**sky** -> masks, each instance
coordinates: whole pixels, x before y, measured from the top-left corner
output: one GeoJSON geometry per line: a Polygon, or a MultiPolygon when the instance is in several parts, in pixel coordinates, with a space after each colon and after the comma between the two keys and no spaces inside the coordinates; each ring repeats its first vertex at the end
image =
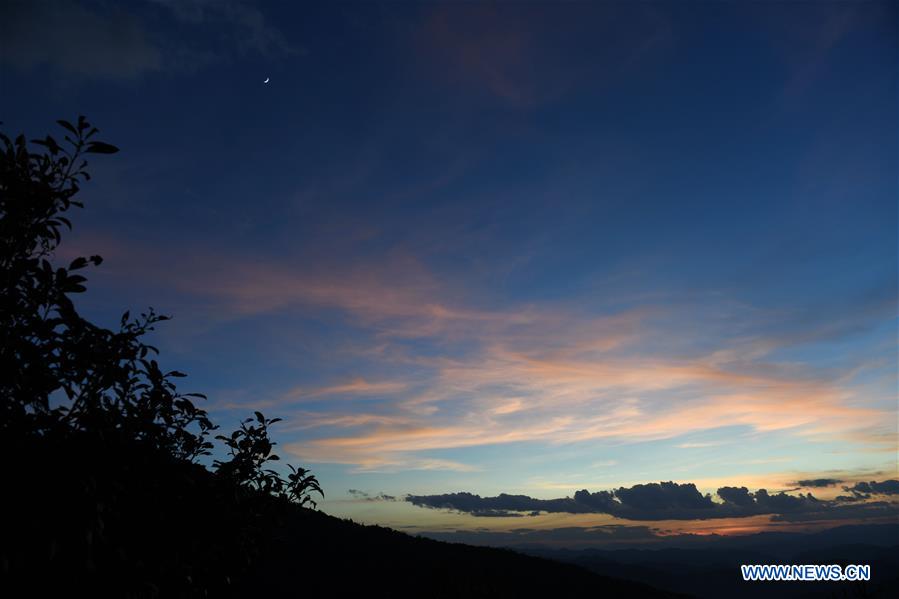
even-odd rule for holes
{"type": "Polygon", "coordinates": [[[54,120],[84,114],[121,153],[91,160],[92,181],[58,258],[102,254],[78,308],[110,328],[124,311],[151,307],[174,318],[153,335],[164,365],[189,373],[178,388],[208,394],[205,407],[228,430],[255,410],[285,419],[272,430],[283,461],[310,467],[326,491],[320,507],[331,514],[414,532],[502,544],[518,539],[570,547],[683,534],[725,534],[899,520],[897,406],[897,257],[899,18],[894,2],[751,2],[251,3],[234,0],[41,1],[4,3],[0,27],[0,118],[4,131],[37,137],[60,132],[54,120]]]}

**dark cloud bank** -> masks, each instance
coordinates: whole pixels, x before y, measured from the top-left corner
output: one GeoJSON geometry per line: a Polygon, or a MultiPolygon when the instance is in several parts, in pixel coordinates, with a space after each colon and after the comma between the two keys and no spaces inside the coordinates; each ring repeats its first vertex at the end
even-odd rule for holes
{"type": "Polygon", "coordinates": [[[833,486],[842,482],[840,479],[824,478],[820,478],[818,479],[807,479],[796,481],[795,485],[798,487],[811,488],[821,488],[833,486]]]}
{"type": "Polygon", "coordinates": [[[858,482],[854,487],[844,487],[850,494],[831,500],[819,500],[810,493],[793,495],[782,492],[770,494],[764,488],[751,493],[746,487],[722,487],[717,490],[718,502],[709,494],[702,495],[693,483],[683,484],[671,482],[650,483],[591,493],[586,490],[577,491],[574,496],[556,499],[538,499],[523,495],[500,494],[494,497],[485,497],[465,492],[436,495],[407,495],[406,501],[424,508],[456,510],[476,516],[499,517],[534,515],[542,512],[559,513],[604,513],[623,519],[644,521],[665,520],[698,520],[771,514],[774,521],[805,521],[829,519],[874,518],[899,515],[897,504],[886,501],[869,501],[874,496],[899,495],[899,480],[858,482]]]}

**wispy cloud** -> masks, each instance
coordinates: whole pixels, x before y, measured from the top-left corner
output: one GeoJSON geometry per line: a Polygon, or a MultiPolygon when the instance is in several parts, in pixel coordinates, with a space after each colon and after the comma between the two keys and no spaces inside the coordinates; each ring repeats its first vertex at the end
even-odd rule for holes
{"type": "MultiPolygon", "coordinates": [[[[372,259],[307,267],[211,251],[180,250],[183,260],[166,260],[159,250],[119,247],[131,261],[146,265],[137,271],[210,305],[208,312],[229,320],[268,313],[300,311],[339,320],[359,331],[366,347],[379,349],[362,353],[372,370],[390,370],[390,378],[353,376],[317,385],[304,384],[273,393],[251,405],[287,408],[294,404],[321,404],[295,429],[319,433],[287,444],[287,450],[305,461],[340,463],[364,469],[471,469],[470,465],[434,459],[433,451],[524,442],[559,444],[599,440],[634,442],[665,439],[739,425],[760,433],[785,432],[800,439],[848,443],[871,450],[895,451],[895,429],[890,429],[890,413],[866,402],[852,386],[852,376],[844,369],[821,370],[772,358],[778,350],[802,339],[817,323],[808,319],[790,335],[730,337],[715,330],[691,329],[690,315],[670,306],[639,305],[613,311],[590,310],[576,302],[478,307],[464,288],[440,280],[421,260],[398,251],[372,259]],[[340,408],[340,399],[376,399],[377,411],[340,408]],[[432,351],[419,352],[422,342],[432,351]]],[[[708,446],[698,442],[681,442],[680,449],[708,446]]],[[[881,318],[881,309],[865,315],[869,319],[881,318]]]]}
{"type": "Polygon", "coordinates": [[[232,53],[256,52],[269,56],[288,54],[297,51],[257,8],[236,0],[207,1],[203,0],[153,0],[130,3],[128,8],[75,0],[46,0],[38,2],[11,1],[3,3],[0,21],[0,35],[4,40],[4,50],[0,55],[0,62],[24,69],[49,64],[62,74],[88,79],[132,79],[148,73],[189,71],[220,60],[232,53]],[[191,41],[176,38],[150,24],[159,20],[192,29],[191,41]],[[213,24],[219,35],[229,43],[222,48],[204,40],[213,24]]]}
{"type": "Polygon", "coordinates": [[[613,6],[574,3],[550,6],[537,4],[512,6],[492,3],[439,6],[428,12],[418,28],[418,44],[431,69],[453,86],[494,98],[506,106],[523,109],[536,107],[564,96],[577,86],[608,79],[622,65],[631,68],[671,42],[672,35],[670,26],[663,12],[642,7],[632,10],[622,10],[613,6]],[[589,34],[598,39],[615,39],[618,43],[608,45],[603,53],[586,58],[564,53],[566,39],[589,34]]]}
{"type": "Polygon", "coordinates": [[[683,449],[703,448],[716,446],[722,444],[719,442],[686,442],[684,443],[680,443],[675,445],[675,447],[683,449]]]}
{"type": "Polygon", "coordinates": [[[163,54],[138,19],[123,10],[100,13],[79,2],[59,0],[40,2],[4,1],[0,21],[0,35],[4,40],[3,51],[0,55],[0,62],[26,69],[50,62],[66,74],[104,78],[133,78],[145,72],[161,70],[163,63],[163,54]]]}
{"type": "Polygon", "coordinates": [[[763,432],[790,430],[799,435],[828,439],[849,432],[874,431],[885,415],[880,410],[851,405],[851,393],[825,380],[750,375],[725,371],[699,362],[644,361],[638,358],[579,361],[546,360],[494,347],[469,360],[438,360],[435,374],[424,395],[396,404],[399,411],[415,419],[413,408],[423,403],[451,411],[450,418],[431,412],[419,419],[423,426],[381,427],[349,437],[331,437],[294,445],[291,449],[304,459],[353,463],[363,457],[526,441],[561,443],[602,439],[637,441],[669,438],[738,424],[763,432]]]}
{"type": "Polygon", "coordinates": [[[357,378],[349,382],[325,387],[314,388],[307,391],[301,388],[293,389],[285,398],[312,398],[324,396],[334,396],[350,394],[394,394],[401,391],[406,388],[406,384],[402,382],[392,382],[388,381],[376,382],[370,382],[361,378],[357,378]]]}

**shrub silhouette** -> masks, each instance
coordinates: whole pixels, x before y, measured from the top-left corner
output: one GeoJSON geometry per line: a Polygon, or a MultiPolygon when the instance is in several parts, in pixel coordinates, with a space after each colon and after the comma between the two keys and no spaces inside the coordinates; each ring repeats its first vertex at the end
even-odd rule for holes
{"type": "Polygon", "coordinates": [[[279,456],[271,453],[274,444],[268,439],[268,427],[281,420],[280,418],[266,419],[262,413],[257,411],[254,418],[249,418],[242,422],[240,427],[229,436],[219,435],[215,438],[222,440],[229,449],[231,458],[228,462],[214,461],[217,473],[230,479],[237,485],[241,485],[257,491],[282,497],[303,506],[308,503],[316,508],[316,503],[309,494],[314,491],[324,496],[316,478],[305,469],[288,465],[291,471],[286,481],[274,470],[263,468],[265,462],[278,460],[279,456]]]}
{"type": "Polygon", "coordinates": [[[114,154],[118,148],[94,139],[98,131],[80,116],[76,123],[57,121],[65,131],[62,144],[50,136],[28,143],[22,134],[13,139],[0,132],[0,372],[0,461],[12,506],[6,511],[0,561],[4,587],[22,585],[29,596],[64,589],[64,595],[171,596],[226,594],[262,553],[269,534],[295,506],[314,506],[311,493],[323,494],[316,478],[303,468],[292,468],[286,480],[265,465],[276,458],[268,428],[280,419],[267,419],[258,411],[229,436],[218,435],[228,449],[228,459],[214,461],[210,471],[198,462],[214,449],[210,436],[218,428],[194,401],[206,397],[197,393],[179,393],[174,382],[183,372],[163,370],[155,359],[158,350],[142,340],[165,317],[150,309],[133,319],[126,311],[116,332],[97,326],[80,315],[70,297],[85,290],[82,268],[101,265],[101,256],[79,257],[63,268],[50,264],[63,234],[73,226],[66,215],[71,208],[84,206],[75,198],[89,176],[86,154],[114,154]]]}

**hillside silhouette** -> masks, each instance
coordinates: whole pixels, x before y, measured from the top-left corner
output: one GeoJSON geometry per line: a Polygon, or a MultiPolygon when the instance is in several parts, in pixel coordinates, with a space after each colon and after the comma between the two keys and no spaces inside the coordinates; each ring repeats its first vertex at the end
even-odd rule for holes
{"type": "Polygon", "coordinates": [[[334,518],[316,511],[315,497],[325,495],[312,472],[291,466],[286,478],[269,466],[276,459],[268,429],[279,420],[256,412],[231,433],[223,435],[198,403],[203,395],[179,392],[174,382],[185,374],[163,369],[156,358],[158,351],[142,339],[166,318],[150,309],[136,317],[124,313],[117,331],[98,326],[80,315],[71,297],[86,290],[82,269],[102,264],[101,256],[78,258],[65,267],[53,262],[64,233],[72,228],[69,209],[83,206],[77,198],[82,184],[89,179],[85,154],[116,154],[117,147],[94,139],[97,131],[83,116],[74,123],[59,121],[63,142],[52,136],[34,140],[0,134],[0,339],[0,395],[0,458],[7,500],[0,543],[0,592],[3,596],[174,597],[361,595],[380,597],[672,596],[641,584],[600,576],[579,567],[503,550],[445,543],[334,518]],[[211,460],[216,440],[222,447],[211,460]]]}

